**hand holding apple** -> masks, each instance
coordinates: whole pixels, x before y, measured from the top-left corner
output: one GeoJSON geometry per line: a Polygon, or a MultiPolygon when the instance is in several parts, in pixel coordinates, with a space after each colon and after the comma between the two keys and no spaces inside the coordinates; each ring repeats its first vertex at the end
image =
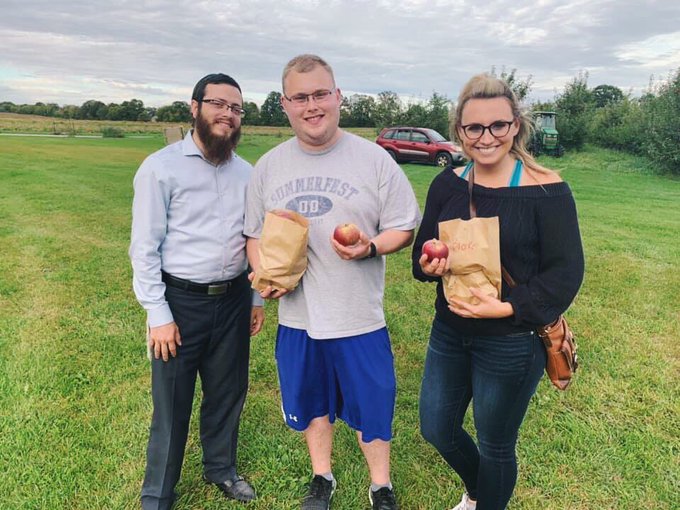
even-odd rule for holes
{"type": "Polygon", "coordinates": [[[422,270],[426,275],[434,277],[442,277],[448,270],[448,248],[446,244],[436,239],[432,239],[423,244],[421,255],[419,262],[422,270]]]}
{"type": "Polygon", "coordinates": [[[435,259],[447,259],[449,252],[448,246],[443,242],[435,238],[427,241],[423,244],[422,253],[427,256],[427,261],[430,262],[435,259]]]}
{"type": "Polygon", "coordinates": [[[333,238],[339,243],[344,246],[353,246],[359,241],[360,237],[360,230],[355,224],[351,223],[344,223],[336,227],[333,233],[333,238]]]}
{"type": "Polygon", "coordinates": [[[332,246],[337,255],[344,260],[357,260],[365,258],[370,251],[370,243],[371,241],[365,233],[361,231],[357,225],[350,223],[345,223],[337,226],[329,239],[332,246]]]}

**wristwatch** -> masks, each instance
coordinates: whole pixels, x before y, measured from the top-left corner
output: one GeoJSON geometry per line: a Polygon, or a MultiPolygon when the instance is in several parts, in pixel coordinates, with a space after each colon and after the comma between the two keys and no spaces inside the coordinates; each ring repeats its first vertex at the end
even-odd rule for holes
{"type": "Polygon", "coordinates": [[[374,258],[377,256],[377,249],[375,244],[371,241],[370,244],[370,250],[369,254],[365,257],[365,259],[369,259],[374,258]]]}

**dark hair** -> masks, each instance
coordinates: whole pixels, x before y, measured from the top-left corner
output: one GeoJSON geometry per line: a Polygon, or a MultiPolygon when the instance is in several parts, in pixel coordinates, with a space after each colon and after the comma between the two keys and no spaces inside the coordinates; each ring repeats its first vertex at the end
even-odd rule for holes
{"type": "Polygon", "coordinates": [[[213,73],[205,76],[198,81],[194,88],[191,99],[200,102],[203,100],[205,93],[205,89],[208,84],[226,84],[235,87],[241,92],[241,89],[237,82],[231,77],[225,74],[219,73],[213,73]]]}

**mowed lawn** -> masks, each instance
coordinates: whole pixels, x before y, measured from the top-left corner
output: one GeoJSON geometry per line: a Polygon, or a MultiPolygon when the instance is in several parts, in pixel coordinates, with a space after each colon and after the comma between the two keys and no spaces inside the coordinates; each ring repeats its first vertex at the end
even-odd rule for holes
{"type": "MultiPolygon", "coordinates": [[[[149,365],[144,354],[144,314],[132,295],[128,249],[133,175],[145,156],[162,146],[162,139],[55,139],[0,136],[0,509],[136,509],[145,462],[145,450],[151,410],[149,365]]],[[[587,262],[585,283],[568,316],[579,338],[581,367],[573,387],[561,394],[544,379],[530,406],[518,447],[520,475],[510,509],[672,509],[680,507],[680,407],[678,398],[680,319],[680,180],[652,174],[646,160],[591,148],[561,158],[541,161],[560,170],[573,189],[578,206],[587,262]]],[[[419,434],[418,394],[433,307],[434,286],[417,282],[411,277],[409,249],[389,257],[385,306],[396,360],[398,387],[393,448],[393,481],[403,510],[449,509],[459,500],[463,485],[419,434]]],[[[281,418],[273,351],[277,306],[268,305],[266,329],[252,341],[251,386],[241,426],[239,468],[256,486],[260,496],[248,509],[297,509],[311,473],[302,436],[287,429],[281,418]]],[[[332,503],[335,510],[367,509],[368,474],[352,431],[340,423],[334,444],[334,471],[340,485],[332,503]]],[[[201,481],[201,453],[195,412],[180,485],[177,510],[246,508],[228,501],[201,481]]],[[[287,132],[245,135],[239,152],[253,163],[263,152],[286,138],[287,132]]],[[[429,184],[439,169],[418,165],[403,165],[422,204],[429,184]]]]}

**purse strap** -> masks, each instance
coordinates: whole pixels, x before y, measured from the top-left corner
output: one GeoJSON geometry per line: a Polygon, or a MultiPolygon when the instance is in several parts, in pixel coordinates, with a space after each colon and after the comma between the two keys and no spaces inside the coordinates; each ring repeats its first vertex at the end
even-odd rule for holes
{"type": "MultiPolygon", "coordinates": [[[[469,211],[471,219],[477,217],[476,211],[477,211],[475,202],[473,198],[474,176],[474,163],[469,163],[468,181],[469,203],[469,211]]],[[[501,262],[501,273],[503,278],[509,286],[509,287],[513,288],[517,286],[516,282],[505,268],[501,262]]]]}

